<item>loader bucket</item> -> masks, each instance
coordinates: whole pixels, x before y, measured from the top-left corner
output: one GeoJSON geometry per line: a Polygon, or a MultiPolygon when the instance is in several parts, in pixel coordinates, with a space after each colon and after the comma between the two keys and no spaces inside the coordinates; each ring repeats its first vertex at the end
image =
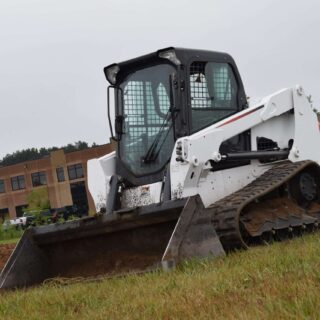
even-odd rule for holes
{"type": "Polygon", "coordinates": [[[106,274],[110,276],[132,272],[148,271],[162,266],[168,270],[181,260],[195,256],[199,257],[216,256],[224,254],[222,246],[211,223],[211,219],[204,209],[200,198],[196,196],[183,200],[171,201],[123,211],[61,223],[27,229],[5,266],[0,276],[0,288],[14,288],[25,287],[41,283],[47,279],[58,277],[92,277],[106,274]]]}

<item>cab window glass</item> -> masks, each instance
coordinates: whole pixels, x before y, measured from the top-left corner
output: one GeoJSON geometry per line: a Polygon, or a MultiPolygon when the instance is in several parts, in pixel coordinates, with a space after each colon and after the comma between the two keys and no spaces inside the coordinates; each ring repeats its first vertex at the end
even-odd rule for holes
{"type": "Polygon", "coordinates": [[[123,93],[123,103],[122,114],[124,118],[123,129],[124,133],[121,138],[119,145],[119,152],[122,160],[130,171],[136,176],[140,176],[159,171],[170,159],[174,143],[173,126],[170,109],[170,77],[176,70],[170,65],[162,64],[138,70],[129,75],[121,85],[123,93]]]}
{"type": "Polygon", "coordinates": [[[206,127],[236,112],[238,108],[237,103],[237,93],[238,89],[236,79],[230,66],[226,63],[204,62],[193,62],[190,67],[190,92],[192,115],[192,131],[194,132],[206,127]]]}

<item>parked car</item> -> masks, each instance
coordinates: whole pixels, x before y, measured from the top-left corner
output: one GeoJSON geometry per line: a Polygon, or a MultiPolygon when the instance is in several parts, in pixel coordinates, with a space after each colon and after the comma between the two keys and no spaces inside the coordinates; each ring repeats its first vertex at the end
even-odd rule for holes
{"type": "Polygon", "coordinates": [[[3,230],[7,230],[9,227],[10,226],[14,226],[18,229],[19,228],[25,229],[27,227],[26,218],[24,217],[18,217],[20,218],[12,219],[5,220],[3,224],[2,223],[2,228],[3,230]]]}
{"type": "Polygon", "coordinates": [[[35,219],[35,215],[39,212],[34,210],[34,211],[25,212],[23,213],[23,217],[26,218],[26,227],[27,227],[33,224],[33,223],[35,219]]]}
{"type": "Polygon", "coordinates": [[[71,216],[76,217],[80,216],[78,214],[77,208],[74,204],[73,206],[67,206],[59,208],[47,209],[39,211],[39,210],[24,212],[23,217],[25,220],[24,225],[27,227],[31,225],[32,226],[39,224],[55,223],[56,222],[61,219],[65,221],[69,220],[71,216]]]}

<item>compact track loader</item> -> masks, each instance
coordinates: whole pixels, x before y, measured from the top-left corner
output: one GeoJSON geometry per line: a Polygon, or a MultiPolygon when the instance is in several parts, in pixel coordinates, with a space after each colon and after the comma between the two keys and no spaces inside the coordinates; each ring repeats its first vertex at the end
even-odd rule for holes
{"type": "Polygon", "coordinates": [[[9,288],[29,286],[54,277],[84,277],[108,274],[113,275],[162,267],[169,270],[183,259],[194,257],[214,257],[236,248],[246,248],[251,245],[292,237],[317,228],[320,216],[319,187],[320,135],[317,111],[301,86],[285,89],[264,98],[258,103],[249,106],[236,64],[229,54],[189,49],[167,48],[138,58],[106,67],[104,71],[108,82],[108,109],[110,129],[117,144],[116,152],[88,162],[89,188],[100,214],[74,221],[27,229],[2,272],[0,279],[1,288],[9,288]],[[115,121],[113,125],[110,103],[114,100],[115,121]]]}

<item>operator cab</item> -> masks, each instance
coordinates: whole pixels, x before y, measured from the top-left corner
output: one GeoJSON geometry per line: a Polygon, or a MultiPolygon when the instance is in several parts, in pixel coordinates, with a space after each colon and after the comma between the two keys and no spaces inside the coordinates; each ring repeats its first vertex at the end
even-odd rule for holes
{"type": "MultiPolygon", "coordinates": [[[[113,88],[115,99],[115,134],[114,138],[117,142],[117,164],[116,171],[119,176],[124,177],[127,183],[134,186],[157,182],[162,180],[167,166],[170,160],[176,139],[193,134],[247,107],[246,97],[240,76],[234,61],[231,56],[225,53],[175,48],[171,47],[134,59],[117,64],[110,65],[104,69],[106,77],[111,85],[108,89],[108,94],[113,88]]],[[[227,142],[223,147],[247,149],[250,143],[248,138],[240,135],[227,142]]],[[[108,97],[108,115],[111,129],[110,109],[108,97]]]]}

